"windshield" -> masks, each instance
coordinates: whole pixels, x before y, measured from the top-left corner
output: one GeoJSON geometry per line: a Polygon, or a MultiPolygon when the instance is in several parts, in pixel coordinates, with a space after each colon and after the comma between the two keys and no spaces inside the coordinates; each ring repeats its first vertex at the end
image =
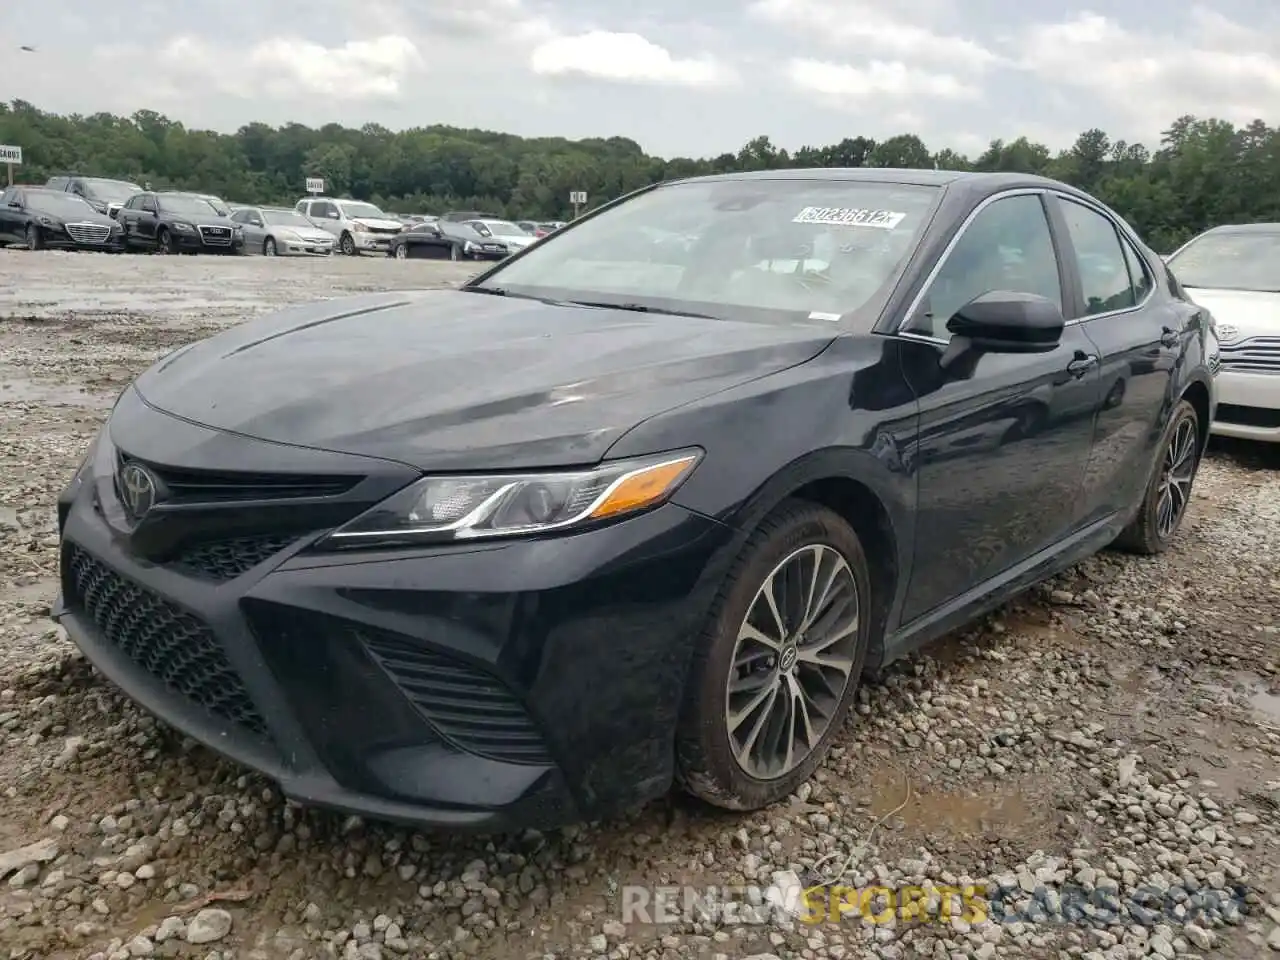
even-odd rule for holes
{"type": "Polygon", "coordinates": [[[137,193],[141,192],[141,188],[134,184],[122,181],[103,179],[88,179],[83,182],[96,199],[112,202],[122,202],[137,193]]]}
{"type": "Polygon", "coordinates": [[[97,213],[95,209],[85,200],[77,196],[59,192],[30,191],[27,195],[28,206],[40,212],[61,218],[81,217],[97,213]]]}
{"type": "Polygon", "coordinates": [[[230,209],[219,198],[210,196],[199,196],[198,199],[204,199],[219,215],[226,216],[230,214],[230,209]]]}
{"type": "Polygon", "coordinates": [[[209,202],[197,197],[189,196],[165,196],[158,198],[160,208],[167,213],[203,217],[216,216],[217,212],[209,202]]]}
{"type": "Polygon", "coordinates": [[[293,211],[263,211],[264,222],[272,225],[299,228],[308,228],[316,226],[309,219],[300,213],[293,211]]]}
{"type": "Polygon", "coordinates": [[[1191,242],[1167,262],[1183,287],[1280,292],[1280,227],[1275,230],[1233,231],[1205,234],[1191,242]]]}
{"type": "Polygon", "coordinates": [[[347,202],[340,205],[347,218],[390,219],[388,215],[374,205],[360,202],[347,202]]]}
{"type": "Polygon", "coordinates": [[[936,188],[879,182],[780,179],[696,181],[659,187],[543,240],[476,286],[532,296],[644,306],[654,309],[779,320],[831,320],[860,308],[898,278],[939,196],[936,188]]]}
{"type": "Polygon", "coordinates": [[[524,237],[528,235],[526,231],[512,222],[497,220],[483,221],[483,223],[493,235],[501,237],[505,236],[512,237],[524,237]]]}

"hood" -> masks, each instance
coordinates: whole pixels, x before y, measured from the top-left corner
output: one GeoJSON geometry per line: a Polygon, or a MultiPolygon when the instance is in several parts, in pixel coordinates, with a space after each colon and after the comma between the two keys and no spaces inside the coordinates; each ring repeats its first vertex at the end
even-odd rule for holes
{"type": "Polygon", "coordinates": [[[282,225],[278,229],[283,232],[291,232],[306,240],[322,241],[332,241],[334,238],[332,234],[318,227],[308,226],[294,226],[282,225]]]}
{"type": "Polygon", "coordinates": [[[403,229],[404,225],[398,221],[389,219],[361,217],[352,218],[352,223],[375,229],[382,229],[399,230],[403,229]]]}
{"type": "Polygon", "coordinates": [[[1257,336],[1280,336],[1280,293],[1252,291],[1200,288],[1186,288],[1187,295],[1197,304],[1207,309],[1213,316],[1218,329],[1220,342],[1225,346],[1246,338],[1257,336]]]}
{"type": "Polygon", "coordinates": [[[64,215],[60,213],[47,212],[33,206],[30,211],[37,216],[46,217],[63,224],[72,223],[72,224],[81,223],[99,225],[112,228],[118,226],[118,222],[113,218],[94,209],[89,209],[70,215],[64,215]]]}
{"type": "Polygon", "coordinates": [[[425,469],[492,469],[557,466],[597,462],[620,436],[645,419],[735,385],[803,363],[820,353],[834,337],[812,326],[778,326],[574,307],[455,291],[420,291],[370,295],[305,305],[250,321],[180,350],[145,372],[134,385],[149,405],[190,421],[266,440],[394,460],[425,469]]]}

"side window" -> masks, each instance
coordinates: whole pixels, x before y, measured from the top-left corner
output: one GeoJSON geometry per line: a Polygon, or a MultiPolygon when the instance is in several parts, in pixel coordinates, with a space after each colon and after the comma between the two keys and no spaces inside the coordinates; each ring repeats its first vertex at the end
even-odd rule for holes
{"type": "Polygon", "coordinates": [[[248,212],[245,210],[237,210],[231,214],[230,219],[235,222],[242,223],[246,223],[248,219],[248,212]]]}
{"type": "Polygon", "coordinates": [[[999,198],[983,209],[966,227],[930,286],[924,301],[924,313],[912,319],[907,330],[948,340],[947,324],[950,318],[975,297],[997,290],[1035,294],[1044,297],[1061,306],[1061,286],[1058,264],[1042,200],[1036,193],[999,198]]]}
{"type": "Polygon", "coordinates": [[[332,205],[326,202],[318,202],[311,205],[311,216],[319,218],[337,219],[337,211],[332,205]]]}
{"type": "Polygon", "coordinates": [[[1135,294],[1136,302],[1141,302],[1154,289],[1155,279],[1150,268],[1144,258],[1140,256],[1128,241],[1122,239],[1122,246],[1135,294]]]}
{"type": "Polygon", "coordinates": [[[1085,317],[1135,306],[1139,298],[1131,277],[1126,255],[1115,226],[1107,217],[1079,203],[1063,198],[1061,205],[1077,260],[1085,306],[1085,317]]]}
{"type": "Polygon", "coordinates": [[[138,205],[141,210],[151,212],[158,212],[158,206],[155,197],[143,196],[140,200],[138,205]]]}

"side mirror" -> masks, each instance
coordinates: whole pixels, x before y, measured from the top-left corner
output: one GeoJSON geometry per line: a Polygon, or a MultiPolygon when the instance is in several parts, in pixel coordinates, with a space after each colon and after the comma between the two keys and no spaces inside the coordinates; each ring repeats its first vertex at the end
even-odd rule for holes
{"type": "Polygon", "coordinates": [[[21,208],[21,203],[18,199],[15,199],[8,201],[7,206],[13,208],[21,208]]]}
{"type": "Polygon", "coordinates": [[[953,337],[953,343],[981,352],[1014,354],[1052,352],[1060,342],[1065,324],[1064,316],[1059,306],[1051,300],[1034,294],[998,290],[985,293],[973,299],[948,320],[946,327],[953,337]]]}

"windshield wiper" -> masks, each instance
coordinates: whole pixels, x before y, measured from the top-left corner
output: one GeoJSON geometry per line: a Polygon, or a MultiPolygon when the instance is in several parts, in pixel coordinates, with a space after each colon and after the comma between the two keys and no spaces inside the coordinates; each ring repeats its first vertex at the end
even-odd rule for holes
{"type": "Polygon", "coordinates": [[[720,318],[708,314],[656,307],[639,303],[612,303],[577,300],[568,300],[563,303],[592,308],[619,310],[633,312],[716,320],[720,318]]]}

